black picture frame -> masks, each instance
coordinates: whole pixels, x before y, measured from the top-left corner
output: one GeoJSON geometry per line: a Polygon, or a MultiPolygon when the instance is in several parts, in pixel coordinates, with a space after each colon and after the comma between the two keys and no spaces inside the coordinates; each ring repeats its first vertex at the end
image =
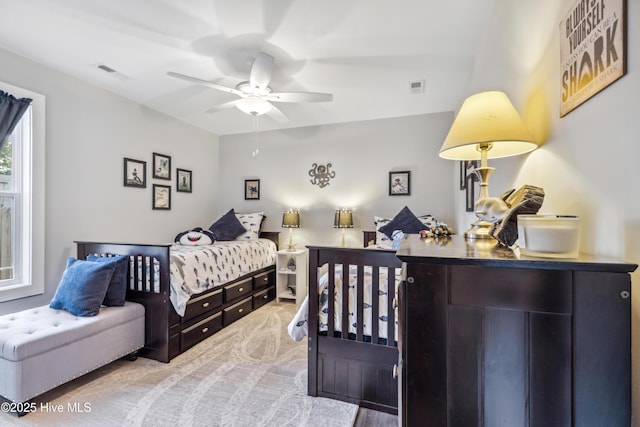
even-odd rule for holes
{"type": "Polygon", "coordinates": [[[154,179],[171,180],[171,157],[167,155],[156,153],[154,151],[152,164],[153,166],[153,175],[152,175],[154,179]]]}
{"type": "Polygon", "coordinates": [[[192,191],[192,171],[178,168],[176,170],[176,192],[180,192],[191,193],[192,191]]]}
{"type": "Polygon", "coordinates": [[[153,184],[153,200],[152,204],[153,210],[171,210],[171,186],[155,184],[153,184]]]}
{"type": "Polygon", "coordinates": [[[124,176],[124,186],[131,187],[142,188],[146,188],[146,162],[144,161],[128,158],[124,158],[123,174],[124,176]]]}
{"type": "Polygon", "coordinates": [[[244,200],[260,200],[260,179],[246,179],[244,182],[244,200]]]}
{"type": "Polygon", "coordinates": [[[459,168],[459,189],[461,190],[465,190],[466,188],[466,174],[467,176],[466,169],[466,161],[460,161],[459,168]]]}
{"type": "Polygon", "coordinates": [[[410,195],[410,171],[390,171],[389,174],[389,196],[396,196],[400,195],[403,196],[410,195]]]}
{"type": "Polygon", "coordinates": [[[475,173],[471,173],[466,176],[466,212],[474,212],[475,196],[475,173]]]}

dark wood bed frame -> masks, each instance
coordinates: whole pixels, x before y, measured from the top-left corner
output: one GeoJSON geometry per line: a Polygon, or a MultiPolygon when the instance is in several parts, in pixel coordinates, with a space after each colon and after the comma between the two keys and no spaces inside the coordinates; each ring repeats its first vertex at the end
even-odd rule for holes
{"type": "MultiPolygon", "coordinates": [[[[320,333],[318,326],[319,299],[317,289],[319,267],[328,264],[329,278],[329,296],[335,291],[335,264],[355,265],[359,269],[357,284],[357,318],[361,320],[363,312],[363,268],[370,265],[373,269],[372,295],[376,295],[379,284],[376,272],[381,267],[400,268],[402,263],[392,250],[375,250],[360,248],[345,248],[309,246],[308,355],[308,395],[326,397],[358,404],[365,407],[390,413],[397,414],[398,402],[398,385],[394,367],[398,361],[397,339],[379,339],[378,322],[372,322],[372,336],[364,336],[362,322],[358,322],[356,335],[343,334],[335,330],[333,322],[329,322],[327,333],[320,333]]],[[[395,298],[388,298],[387,304],[388,322],[387,337],[395,337],[395,323],[396,315],[395,298]]],[[[341,324],[348,325],[348,286],[342,287],[343,301],[341,324]]],[[[379,311],[379,298],[373,298],[372,305],[373,320],[377,318],[379,311]]],[[[375,232],[366,231],[364,235],[364,245],[375,239],[375,232]]],[[[387,289],[394,289],[395,274],[389,274],[387,289]]],[[[328,318],[333,320],[336,309],[332,303],[328,306],[328,318]]],[[[348,283],[348,279],[344,276],[349,270],[343,268],[343,283],[348,283]]]]}
{"type": "MultiPolygon", "coordinates": [[[[126,255],[130,257],[128,276],[130,281],[125,299],[142,304],[145,308],[145,345],[139,354],[144,357],[166,362],[236,320],[275,298],[275,266],[270,266],[241,277],[220,287],[192,296],[188,302],[184,317],[179,317],[169,299],[170,281],[170,244],[156,245],[76,241],[78,259],[85,259],[89,254],[108,255],[126,255]],[[159,272],[156,278],[153,267],[154,259],[159,265],[159,272]],[[159,289],[153,289],[157,278],[159,285],[159,289]]],[[[279,232],[261,232],[260,237],[273,240],[278,248],[279,232]]]]}

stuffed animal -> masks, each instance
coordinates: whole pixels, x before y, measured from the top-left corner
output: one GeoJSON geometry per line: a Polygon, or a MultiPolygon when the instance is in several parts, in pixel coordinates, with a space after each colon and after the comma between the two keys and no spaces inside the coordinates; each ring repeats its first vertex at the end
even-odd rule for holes
{"type": "Polygon", "coordinates": [[[201,245],[210,245],[214,243],[215,239],[214,235],[208,230],[204,229],[200,227],[198,227],[191,230],[180,233],[177,235],[174,241],[179,244],[184,245],[198,246],[201,245]]]}

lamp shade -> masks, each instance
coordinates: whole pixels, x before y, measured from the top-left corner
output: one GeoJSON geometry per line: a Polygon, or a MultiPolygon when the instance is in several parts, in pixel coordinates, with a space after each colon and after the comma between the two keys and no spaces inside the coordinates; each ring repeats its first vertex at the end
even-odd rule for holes
{"type": "Polygon", "coordinates": [[[340,210],[336,210],[334,220],[334,228],[353,228],[353,223],[352,212],[349,210],[342,209],[340,210]]]}
{"type": "Polygon", "coordinates": [[[260,115],[264,114],[268,112],[272,109],[272,105],[267,101],[259,97],[255,96],[249,96],[236,101],[237,108],[246,113],[252,115],[260,115]]]}
{"type": "Polygon", "coordinates": [[[299,228],[300,226],[299,215],[299,211],[290,210],[284,213],[283,212],[282,227],[285,228],[299,228]]]}
{"type": "Polygon", "coordinates": [[[466,99],[456,117],[439,153],[440,157],[452,160],[476,160],[481,158],[481,153],[477,148],[478,144],[492,144],[487,153],[489,158],[498,158],[522,154],[535,150],[537,146],[527,128],[505,93],[498,91],[486,91],[471,96],[466,99]]]}

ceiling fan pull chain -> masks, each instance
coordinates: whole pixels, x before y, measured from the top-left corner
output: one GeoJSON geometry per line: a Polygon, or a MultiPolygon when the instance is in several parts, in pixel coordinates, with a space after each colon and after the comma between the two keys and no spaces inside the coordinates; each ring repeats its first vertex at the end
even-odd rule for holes
{"type": "Polygon", "coordinates": [[[259,153],[259,144],[258,125],[259,115],[257,114],[252,114],[253,118],[254,135],[253,136],[254,150],[253,148],[252,156],[255,158],[259,153]]]}

